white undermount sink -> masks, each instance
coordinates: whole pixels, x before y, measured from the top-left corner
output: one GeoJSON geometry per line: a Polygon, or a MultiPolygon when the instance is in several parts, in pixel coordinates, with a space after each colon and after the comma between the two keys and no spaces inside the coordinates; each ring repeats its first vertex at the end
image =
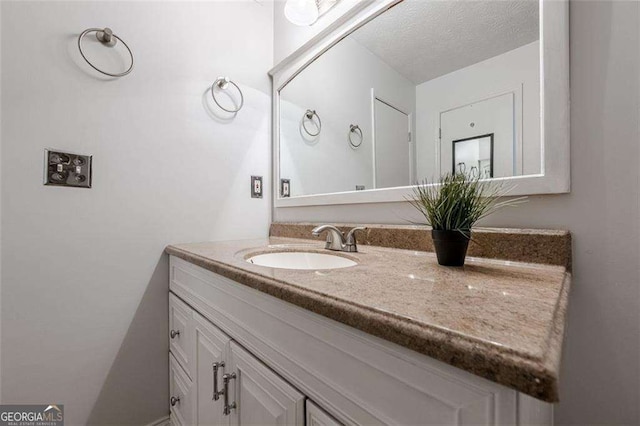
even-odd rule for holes
{"type": "Polygon", "coordinates": [[[300,270],[320,270],[344,268],[358,265],[355,261],[344,257],[331,254],[308,252],[278,252],[274,253],[265,253],[252,256],[246,259],[247,262],[257,265],[266,267],[287,269],[300,270]]]}

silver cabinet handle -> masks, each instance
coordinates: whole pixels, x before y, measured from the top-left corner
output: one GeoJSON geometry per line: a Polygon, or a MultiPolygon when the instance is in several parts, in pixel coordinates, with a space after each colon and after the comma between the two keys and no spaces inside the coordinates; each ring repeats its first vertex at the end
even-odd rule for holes
{"type": "Polygon", "coordinates": [[[171,406],[174,406],[180,402],[180,398],[178,397],[173,397],[173,395],[170,399],[170,402],[171,406]]]}
{"type": "Polygon", "coordinates": [[[170,334],[171,339],[175,339],[176,337],[180,335],[180,331],[178,330],[172,330],[171,329],[170,334]]]}
{"type": "Polygon", "coordinates": [[[224,374],[223,377],[224,406],[223,413],[225,415],[229,415],[231,412],[231,410],[236,408],[236,402],[229,404],[229,390],[228,388],[230,380],[236,379],[236,373],[231,373],[229,374],[224,374]]]}
{"type": "Polygon", "coordinates": [[[225,394],[225,390],[218,391],[218,371],[220,367],[224,367],[226,363],[222,362],[217,362],[213,363],[213,395],[212,400],[216,401],[219,400],[220,396],[221,395],[225,394]]]}

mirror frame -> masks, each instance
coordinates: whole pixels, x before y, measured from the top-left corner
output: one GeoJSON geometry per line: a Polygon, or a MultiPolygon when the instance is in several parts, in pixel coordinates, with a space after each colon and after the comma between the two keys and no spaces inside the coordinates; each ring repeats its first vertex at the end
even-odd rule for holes
{"type": "MultiPolygon", "coordinates": [[[[532,195],[566,193],[570,192],[570,138],[569,79],[569,0],[540,0],[540,25],[541,133],[541,172],[537,174],[491,179],[497,181],[507,181],[516,185],[509,195],[532,195]]],[[[374,2],[362,1],[352,8],[269,71],[272,81],[272,108],[273,204],[274,208],[325,205],[394,202],[404,202],[412,193],[412,186],[296,196],[284,199],[279,196],[280,178],[279,150],[280,136],[280,91],[305,68],[329,49],[356,30],[403,0],[378,0],[374,2]]]]}

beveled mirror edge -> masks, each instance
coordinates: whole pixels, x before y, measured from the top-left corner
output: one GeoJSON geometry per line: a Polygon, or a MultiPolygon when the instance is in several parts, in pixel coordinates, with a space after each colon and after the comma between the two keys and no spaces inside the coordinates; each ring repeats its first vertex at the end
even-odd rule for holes
{"type": "MultiPolygon", "coordinates": [[[[570,186],[569,34],[569,0],[540,0],[541,88],[541,174],[496,178],[491,181],[507,181],[515,184],[510,196],[569,193],[570,186]]],[[[365,1],[359,3],[268,72],[272,78],[272,175],[274,183],[280,181],[279,147],[280,129],[280,90],[308,65],[341,40],[360,27],[403,0],[381,0],[373,2],[365,1]]],[[[278,191],[279,185],[273,184],[273,208],[325,205],[396,202],[404,202],[412,193],[412,186],[298,196],[289,198],[280,198],[278,191]]]]}

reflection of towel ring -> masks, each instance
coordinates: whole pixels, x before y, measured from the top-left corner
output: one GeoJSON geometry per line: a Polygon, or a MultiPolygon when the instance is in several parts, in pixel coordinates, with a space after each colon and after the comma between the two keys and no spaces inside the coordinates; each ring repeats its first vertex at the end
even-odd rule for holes
{"type": "Polygon", "coordinates": [[[360,125],[355,125],[351,124],[348,136],[350,146],[355,149],[359,147],[362,144],[363,140],[363,133],[359,126],[360,125]],[[352,139],[352,134],[359,134],[359,136],[360,140],[358,144],[355,144],[352,139]]]}
{"type": "Polygon", "coordinates": [[[238,85],[227,77],[218,77],[214,82],[211,87],[211,94],[214,101],[218,107],[227,112],[232,113],[236,113],[242,109],[244,102],[244,98],[241,90],[238,85]],[[215,93],[214,89],[217,87],[222,90],[226,90],[229,85],[230,84],[236,88],[240,96],[240,102],[239,106],[235,109],[228,109],[222,106],[215,97],[215,93]]]}
{"type": "Polygon", "coordinates": [[[321,120],[319,116],[316,112],[317,111],[313,110],[308,109],[305,113],[302,119],[302,126],[304,130],[309,136],[314,137],[318,136],[320,134],[322,126],[321,120]],[[307,128],[305,124],[305,119],[311,121],[312,121],[314,116],[317,118],[318,126],[317,124],[317,129],[318,129],[316,133],[310,132],[307,128]]]}
{"type": "Polygon", "coordinates": [[[134,62],[134,57],[132,51],[124,41],[115,34],[114,35],[110,28],[98,29],[100,28],[89,28],[81,33],[78,39],[78,48],[83,59],[95,70],[105,75],[113,77],[121,77],[130,73],[133,68],[134,62]],[[82,48],[82,41],[86,34],[96,32],[96,37],[101,44],[108,47],[114,47],[119,40],[126,48],[131,58],[131,63],[128,69],[121,73],[112,73],[104,71],[100,69],[90,62],[88,58],[86,57],[82,48]]]}

